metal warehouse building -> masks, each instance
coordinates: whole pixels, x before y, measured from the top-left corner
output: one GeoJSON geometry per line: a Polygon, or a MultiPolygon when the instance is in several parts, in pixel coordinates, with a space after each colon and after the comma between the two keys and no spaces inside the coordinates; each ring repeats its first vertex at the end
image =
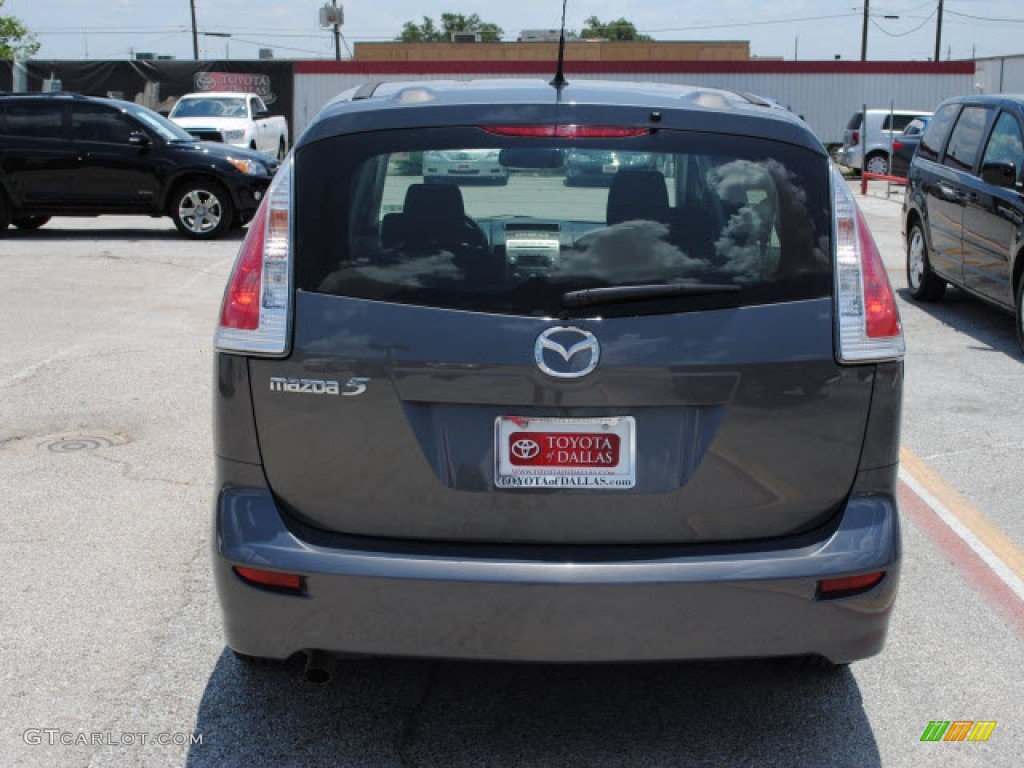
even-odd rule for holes
{"type": "MultiPolygon", "coordinates": [[[[775,99],[803,117],[824,144],[840,142],[848,118],[865,103],[874,108],[890,107],[930,111],[945,98],[972,92],[975,87],[975,65],[973,61],[942,62],[744,61],[571,61],[566,62],[566,78],[655,81],[723,88],[775,99]]],[[[550,78],[554,73],[553,63],[540,61],[296,61],[293,120],[295,131],[301,131],[325,103],[338,93],[370,80],[505,78],[510,77],[550,78]]]]}

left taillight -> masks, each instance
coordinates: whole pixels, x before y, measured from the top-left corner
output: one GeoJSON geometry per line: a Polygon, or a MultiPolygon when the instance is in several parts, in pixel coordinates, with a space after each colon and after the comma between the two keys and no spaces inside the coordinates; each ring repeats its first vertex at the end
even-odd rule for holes
{"type": "Polygon", "coordinates": [[[902,358],[906,349],[895,296],[878,249],[850,189],[837,168],[832,168],[834,232],[835,283],[837,356],[841,363],[868,363],[902,358]]]}
{"type": "Polygon", "coordinates": [[[290,156],[278,171],[250,225],[237,257],[224,294],[215,340],[216,346],[221,350],[261,355],[281,355],[287,351],[291,297],[291,275],[292,237],[291,230],[293,161],[290,156]]]}

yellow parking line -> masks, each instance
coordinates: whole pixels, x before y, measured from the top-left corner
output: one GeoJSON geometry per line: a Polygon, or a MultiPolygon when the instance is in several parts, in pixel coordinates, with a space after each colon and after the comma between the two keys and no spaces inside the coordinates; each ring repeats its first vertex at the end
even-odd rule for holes
{"type": "Polygon", "coordinates": [[[966,528],[1019,578],[1024,582],[1024,551],[1019,547],[994,523],[983,513],[966,499],[909,448],[900,447],[900,465],[908,472],[966,528]]]}

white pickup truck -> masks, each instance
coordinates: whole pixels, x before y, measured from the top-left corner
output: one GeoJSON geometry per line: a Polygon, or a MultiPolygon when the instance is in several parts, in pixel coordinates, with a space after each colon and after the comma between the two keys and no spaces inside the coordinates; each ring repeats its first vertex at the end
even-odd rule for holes
{"type": "Polygon", "coordinates": [[[260,97],[251,93],[235,92],[204,92],[187,94],[180,99],[169,114],[169,119],[201,140],[223,141],[228,144],[253,149],[283,160],[288,148],[288,130],[286,118],[282,116],[272,116],[260,97]]]}

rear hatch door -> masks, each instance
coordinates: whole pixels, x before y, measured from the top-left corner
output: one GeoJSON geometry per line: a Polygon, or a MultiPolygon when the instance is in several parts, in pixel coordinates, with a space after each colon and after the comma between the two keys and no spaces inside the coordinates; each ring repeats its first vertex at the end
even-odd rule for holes
{"type": "Polygon", "coordinates": [[[398,131],[320,141],[297,154],[294,340],[288,359],[249,361],[256,421],[266,476],[283,509],[311,526],[347,534],[451,541],[567,543],[732,542],[790,535],[825,523],[845,501],[856,474],[871,396],[872,368],[838,366],[834,357],[828,170],[823,154],[754,138],[742,144],[670,131],[637,138],[610,140],[604,149],[647,156],[646,169],[613,180],[610,188],[566,188],[563,169],[524,167],[512,167],[507,188],[424,185],[408,162],[421,149],[536,147],[536,142],[505,138],[468,128],[417,136],[398,131]],[[607,288],[662,285],[663,296],[609,297],[607,288]],[[461,203],[467,220],[457,223],[453,207],[461,203]]]}

